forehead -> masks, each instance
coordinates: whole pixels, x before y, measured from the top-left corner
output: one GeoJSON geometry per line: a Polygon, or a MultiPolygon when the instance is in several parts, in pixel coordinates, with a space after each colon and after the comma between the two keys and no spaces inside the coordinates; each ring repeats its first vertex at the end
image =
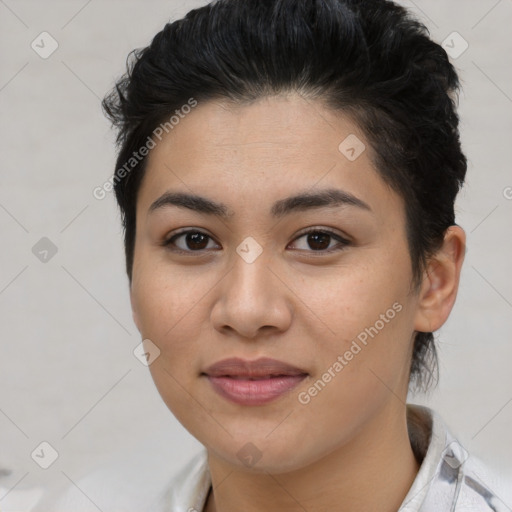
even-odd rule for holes
{"type": "Polygon", "coordinates": [[[160,195],[169,190],[195,194],[208,197],[219,202],[228,203],[232,212],[256,211],[265,204],[269,204],[292,193],[317,188],[340,188],[366,202],[364,196],[383,206],[400,206],[400,201],[384,182],[374,168],[372,151],[361,129],[348,115],[325,108],[318,102],[293,95],[262,98],[248,105],[219,100],[200,103],[166,133],[149,154],[144,178],[138,196],[138,210],[142,215],[160,195]]]}

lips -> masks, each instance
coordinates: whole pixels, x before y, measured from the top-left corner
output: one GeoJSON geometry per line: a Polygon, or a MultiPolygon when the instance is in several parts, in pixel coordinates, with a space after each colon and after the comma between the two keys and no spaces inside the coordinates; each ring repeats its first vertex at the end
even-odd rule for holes
{"type": "Polygon", "coordinates": [[[219,377],[224,376],[236,378],[253,379],[257,379],[280,376],[294,376],[307,374],[306,371],[283,362],[269,358],[261,358],[254,361],[244,360],[240,358],[229,358],[221,361],[212,365],[206,369],[204,373],[212,377],[219,377]]]}
{"type": "Polygon", "coordinates": [[[261,358],[254,361],[250,361],[237,358],[232,358],[223,360],[208,367],[203,374],[207,377],[214,390],[223,397],[240,405],[263,405],[274,400],[295,387],[308,376],[306,371],[278,360],[267,358],[261,358]]]}

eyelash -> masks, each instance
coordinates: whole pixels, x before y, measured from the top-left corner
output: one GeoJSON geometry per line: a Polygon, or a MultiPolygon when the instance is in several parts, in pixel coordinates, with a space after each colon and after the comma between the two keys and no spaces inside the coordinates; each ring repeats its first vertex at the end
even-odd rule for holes
{"type": "MultiPolygon", "coordinates": [[[[350,241],[344,238],[338,234],[326,229],[320,228],[311,228],[299,234],[292,242],[310,234],[319,234],[326,235],[338,241],[338,245],[332,248],[323,250],[308,250],[298,249],[298,251],[303,251],[314,254],[332,254],[330,253],[341,251],[351,244],[350,241]]],[[[189,234],[200,234],[205,236],[212,240],[214,239],[206,233],[198,229],[188,229],[176,233],[162,243],[163,246],[176,253],[190,255],[195,253],[199,256],[212,249],[190,250],[184,250],[172,246],[179,237],[189,234]]]]}

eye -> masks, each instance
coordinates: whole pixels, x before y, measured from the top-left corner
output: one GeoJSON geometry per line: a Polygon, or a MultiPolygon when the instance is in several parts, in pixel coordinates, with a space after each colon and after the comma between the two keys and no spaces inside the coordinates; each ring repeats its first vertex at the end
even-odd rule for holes
{"type": "Polygon", "coordinates": [[[172,250],[179,252],[201,252],[206,249],[206,250],[215,248],[215,244],[212,238],[204,232],[196,230],[186,230],[188,231],[183,231],[176,234],[162,244],[172,250]],[[209,243],[212,242],[214,247],[209,243]]]}
{"type": "Polygon", "coordinates": [[[304,233],[294,240],[292,243],[299,246],[294,249],[317,252],[333,252],[338,250],[342,250],[351,243],[341,236],[333,232],[327,230],[313,229],[304,233]],[[297,244],[297,240],[304,239],[303,243],[297,244]]]}
{"type": "MultiPolygon", "coordinates": [[[[308,231],[302,234],[293,241],[291,245],[295,245],[292,249],[311,252],[315,252],[328,253],[343,250],[350,242],[338,234],[331,231],[315,228],[308,231]],[[302,239],[304,239],[302,243],[296,243],[302,239]]],[[[201,252],[218,249],[219,247],[210,235],[198,230],[186,230],[175,234],[162,244],[167,247],[172,251],[184,253],[201,252]]]]}

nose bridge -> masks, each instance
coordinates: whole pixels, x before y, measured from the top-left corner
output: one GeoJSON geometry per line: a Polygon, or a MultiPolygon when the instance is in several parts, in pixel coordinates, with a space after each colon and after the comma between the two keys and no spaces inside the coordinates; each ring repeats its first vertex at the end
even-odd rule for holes
{"type": "Polygon", "coordinates": [[[268,268],[271,256],[270,251],[256,251],[256,246],[247,241],[247,246],[243,243],[238,246],[237,254],[233,254],[233,261],[231,269],[223,281],[223,286],[219,299],[212,312],[212,319],[217,329],[229,327],[245,337],[254,337],[261,327],[274,327],[280,330],[286,329],[291,319],[291,314],[285,291],[280,282],[268,268]]]}
{"type": "MultiPolygon", "coordinates": [[[[266,298],[268,292],[273,291],[270,295],[276,295],[277,291],[271,282],[272,274],[268,268],[269,258],[269,250],[260,249],[251,243],[251,241],[244,241],[237,247],[236,254],[233,258],[233,265],[231,276],[229,276],[230,286],[230,291],[240,304],[246,301],[254,302],[259,301],[263,302],[266,298]]],[[[256,303],[252,305],[256,308],[256,303]]]]}

